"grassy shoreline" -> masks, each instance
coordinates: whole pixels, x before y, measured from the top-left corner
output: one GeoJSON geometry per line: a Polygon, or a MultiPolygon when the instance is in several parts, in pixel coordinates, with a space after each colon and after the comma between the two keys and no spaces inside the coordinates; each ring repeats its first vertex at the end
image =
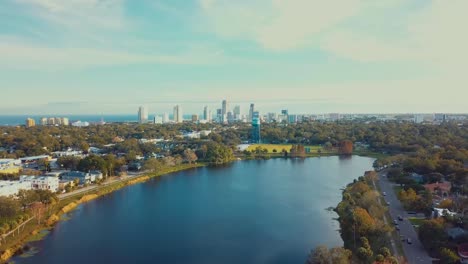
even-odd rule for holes
{"type": "Polygon", "coordinates": [[[33,241],[36,241],[46,236],[45,231],[54,228],[56,224],[62,220],[64,215],[75,209],[78,205],[83,204],[121,189],[132,185],[148,181],[154,178],[185,170],[206,166],[208,164],[202,163],[196,163],[194,164],[183,164],[172,167],[168,167],[164,168],[159,171],[134,177],[107,185],[99,187],[88,192],[80,193],[66,198],[58,202],[51,211],[51,214],[47,216],[47,220],[42,224],[38,224],[33,221],[27,224],[23,231],[12,239],[2,244],[0,248],[0,263],[8,263],[8,260],[15,255],[23,253],[23,249],[26,244],[33,241]]]}

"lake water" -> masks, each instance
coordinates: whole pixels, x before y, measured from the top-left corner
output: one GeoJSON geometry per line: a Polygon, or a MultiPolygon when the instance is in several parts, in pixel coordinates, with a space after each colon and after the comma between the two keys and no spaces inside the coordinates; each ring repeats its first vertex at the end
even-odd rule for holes
{"type": "Polygon", "coordinates": [[[17,257],[13,260],[18,264],[32,263],[36,264],[127,263],[207,264],[212,263],[234,264],[265,263],[304,263],[310,250],[320,244],[331,246],[342,246],[342,241],[338,232],[339,224],[333,219],[338,216],[325,208],[336,206],[341,199],[340,189],[372,167],[373,159],[354,156],[346,159],[335,157],[309,158],[304,160],[284,159],[273,159],[265,161],[241,161],[222,168],[200,168],[177,173],[125,188],[109,195],[80,206],[70,214],[70,219],[59,223],[44,240],[31,244],[40,251],[31,257],[17,257]]]}

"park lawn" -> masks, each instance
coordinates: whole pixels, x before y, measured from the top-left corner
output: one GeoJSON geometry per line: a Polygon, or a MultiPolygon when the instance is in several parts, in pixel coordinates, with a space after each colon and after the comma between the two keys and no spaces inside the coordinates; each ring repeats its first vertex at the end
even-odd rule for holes
{"type": "MultiPolygon", "coordinates": [[[[246,149],[249,151],[253,151],[259,146],[263,149],[267,149],[269,154],[274,153],[275,153],[273,150],[276,150],[276,154],[277,153],[281,153],[283,149],[289,152],[292,147],[292,145],[290,144],[252,144],[246,149]]],[[[311,152],[309,153],[317,153],[318,149],[321,149],[321,146],[315,145],[317,146],[305,146],[305,148],[310,148],[311,152]]],[[[322,148],[322,152],[327,152],[325,151],[324,151],[322,148]]]]}

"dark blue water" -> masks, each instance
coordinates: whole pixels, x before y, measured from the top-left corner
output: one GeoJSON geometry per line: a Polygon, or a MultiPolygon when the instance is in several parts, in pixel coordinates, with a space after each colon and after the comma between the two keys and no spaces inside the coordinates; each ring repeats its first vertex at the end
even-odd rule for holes
{"type": "MultiPolygon", "coordinates": [[[[101,121],[101,119],[108,123],[123,122],[137,122],[138,118],[136,114],[125,114],[121,115],[0,115],[0,126],[9,126],[24,125],[27,118],[35,119],[36,124],[40,124],[40,119],[43,117],[65,117],[69,118],[70,122],[79,121],[88,122],[92,123],[101,121]]],[[[191,115],[184,115],[183,118],[187,120],[191,120],[191,115]]],[[[155,115],[149,115],[149,120],[153,119],[155,115]]],[[[172,119],[172,114],[168,117],[172,119]]]]}
{"type": "Polygon", "coordinates": [[[355,156],[350,159],[341,159],[337,157],[311,158],[304,160],[294,160],[274,159],[266,161],[247,161],[237,162],[225,168],[201,168],[178,173],[126,188],[81,206],[71,214],[71,219],[58,224],[46,239],[32,245],[40,249],[36,255],[26,258],[17,257],[14,261],[19,264],[32,263],[36,264],[127,263],[168,263],[172,264],[211,263],[235,264],[264,263],[304,263],[309,251],[319,244],[334,246],[342,245],[335,213],[325,210],[331,206],[336,206],[341,198],[341,188],[371,168],[373,159],[355,156]]]}

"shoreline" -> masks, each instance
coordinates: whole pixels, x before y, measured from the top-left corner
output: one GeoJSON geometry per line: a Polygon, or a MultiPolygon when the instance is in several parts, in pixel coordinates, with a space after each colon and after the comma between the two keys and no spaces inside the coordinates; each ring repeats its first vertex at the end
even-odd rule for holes
{"type": "Polygon", "coordinates": [[[78,206],[106,195],[126,187],[140,183],[146,182],[154,178],[159,177],[186,170],[208,166],[204,163],[196,163],[194,164],[183,164],[178,166],[166,168],[160,171],[141,175],[107,185],[101,186],[90,191],[76,194],[59,201],[51,214],[45,219],[43,223],[35,226],[30,226],[26,235],[25,235],[12,245],[5,249],[0,255],[0,263],[8,263],[11,258],[22,254],[27,252],[27,244],[33,241],[44,239],[47,234],[38,239],[37,236],[43,232],[55,228],[56,224],[63,220],[62,216],[74,210],[78,206]]]}

